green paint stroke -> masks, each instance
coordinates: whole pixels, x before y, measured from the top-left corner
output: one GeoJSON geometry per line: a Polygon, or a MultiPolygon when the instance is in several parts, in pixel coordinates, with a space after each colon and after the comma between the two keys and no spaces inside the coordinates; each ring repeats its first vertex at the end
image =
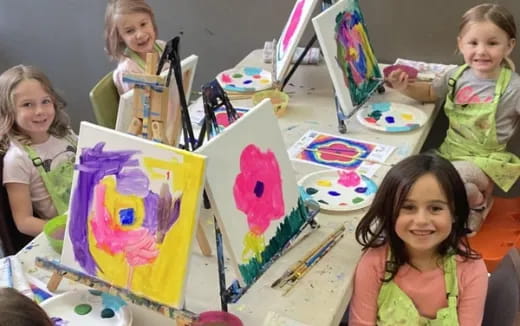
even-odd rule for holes
{"type": "Polygon", "coordinates": [[[268,244],[261,254],[262,259],[260,262],[256,257],[252,257],[247,263],[239,265],[239,270],[247,285],[253,284],[257,277],[263,273],[265,265],[276,255],[281,252],[284,247],[293,237],[307,220],[307,211],[300,197],[297,207],[292,209],[291,213],[285,217],[283,222],[277,228],[275,236],[270,239],[268,244]]]}

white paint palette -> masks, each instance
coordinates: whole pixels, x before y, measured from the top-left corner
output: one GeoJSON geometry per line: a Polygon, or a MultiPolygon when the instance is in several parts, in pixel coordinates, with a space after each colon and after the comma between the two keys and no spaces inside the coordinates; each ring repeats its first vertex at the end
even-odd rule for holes
{"type": "Polygon", "coordinates": [[[308,174],[299,181],[299,185],[302,187],[306,194],[319,203],[321,209],[327,211],[336,211],[340,212],[360,209],[370,205],[377,190],[377,186],[373,180],[355,171],[325,170],[308,174]]]}
{"type": "Polygon", "coordinates": [[[124,301],[117,297],[93,290],[81,290],[67,292],[53,297],[41,303],[41,306],[52,320],[55,326],[132,326],[133,319],[131,311],[124,301]]]}
{"type": "Polygon", "coordinates": [[[256,67],[240,67],[221,72],[217,76],[218,81],[224,90],[229,92],[248,93],[255,92],[271,88],[272,86],[272,72],[256,67]]]}
{"type": "Polygon", "coordinates": [[[413,130],[423,126],[428,121],[428,116],[421,110],[409,105],[399,103],[387,102],[380,102],[366,105],[359,110],[357,114],[358,121],[363,125],[371,129],[387,132],[405,132],[413,130]]]}

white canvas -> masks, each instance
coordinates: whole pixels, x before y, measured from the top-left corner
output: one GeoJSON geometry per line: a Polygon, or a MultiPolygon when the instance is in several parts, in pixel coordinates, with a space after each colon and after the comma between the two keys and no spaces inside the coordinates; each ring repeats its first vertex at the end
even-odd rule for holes
{"type": "Polygon", "coordinates": [[[291,63],[292,58],[316,5],[319,0],[296,0],[294,7],[276,45],[274,57],[275,67],[275,81],[282,82],[291,63]]]}
{"type": "Polygon", "coordinates": [[[358,0],[340,0],[312,20],[328,70],[332,80],[339,103],[346,115],[350,116],[355,108],[366,101],[381,83],[381,74],[371,45],[369,41],[363,17],[360,9],[358,0]],[[346,15],[352,15],[353,19],[345,20],[346,15]],[[348,50],[344,47],[347,40],[348,50]],[[356,22],[355,26],[347,25],[356,22]],[[348,24],[342,25],[346,20],[348,24]],[[335,32],[337,27],[340,32],[335,32]]]}
{"type": "Polygon", "coordinates": [[[172,307],[181,307],[193,241],[204,183],[205,157],[200,155],[88,123],[82,121],[80,129],[76,165],[72,184],[69,214],[61,260],[62,264],[96,277],[133,293],[172,307]]]}
{"type": "MultiPolygon", "coordinates": [[[[264,100],[197,151],[209,157],[207,168],[207,191],[215,214],[221,227],[225,243],[239,280],[243,284],[252,282],[258,274],[257,271],[249,272],[247,265],[257,257],[271,250],[277,251],[279,249],[272,246],[268,249],[264,248],[277,234],[279,228],[287,232],[281,225],[289,220],[294,222],[292,226],[304,224],[287,217],[298,209],[299,195],[295,175],[287,153],[279,126],[270,101],[264,100]]],[[[261,259],[260,265],[265,263],[266,259],[261,259]]],[[[288,236],[285,232],[284,242],[288,236]]]]}
{"type": "MultiPolygon", "coordinates": [[[[115,130],[127,132],[133,117],[133,96],[134,92],[133,89],[120,96],[115,130]]],[[[191,55],[181,61],[181,71],[182,71],[184,91],[187,103],[189,103],[190,95],[198,61],[198,56],[195,55],[191,55]]],[[[175,99],[174,106],[175,109],[180,111],[180,102],[177,95],[178,93],[173,70],[172,71],[169,96],[175,99]]],[[[168,70],[166,70],[161,73],[161,77],[167,77],[168,70]]],[[[166,135],[170,134],[167,123],[166,135]]],[[[167,142],[172,144],[172,139],[167,142]]],[[[178,137],[179,135],[174,136],[178,137]]]]}

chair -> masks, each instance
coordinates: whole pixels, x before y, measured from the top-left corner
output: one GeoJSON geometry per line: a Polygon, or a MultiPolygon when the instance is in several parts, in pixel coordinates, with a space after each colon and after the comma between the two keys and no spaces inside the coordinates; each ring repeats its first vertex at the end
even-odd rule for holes
{"type": "Polygon", "coordinates": [[[491,326],[498,325],[509,326],[518,325],[514,320],[518,321],[517,316],[520,309],[520,256],[517,248],[512,248],[502,260],[498,266],[491,274],[488,285],[488,291],[484,311],[483,326],[491,326]]]}
{"type": "Polygon", "coordinates": [[[6,189],[3,186],[3,160],[4,156],[3,153],[0,157],[0,238],[2,247],[5,255],[13,255],[23,248],[26,244],[32,240],[32,237],[26,235],[19,232],[15,224],[12,216],[7,193],[6,189]]]}
{"type": "Polygon", "coordinates": [[[102,78],[92,89],[89,94],[90,99],[97,123],[102,126],[114,129],[115,127],[119,102],[119,95],[112,78],[113,72],[110,72],[102,78]]]}

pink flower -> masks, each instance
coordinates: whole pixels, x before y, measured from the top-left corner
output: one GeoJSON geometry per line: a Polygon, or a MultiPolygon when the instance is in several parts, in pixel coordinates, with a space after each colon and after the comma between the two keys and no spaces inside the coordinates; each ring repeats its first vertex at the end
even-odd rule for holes
{"type": "Polygon", "coordinates": [[[264,153],[256,146],[251,144],[244,148],[241,154],[240,161],[240,173],[236,176],[233,192],[237,208],[246,214],[249,227],[251,232],[257,235],[262,235],[269,226],[271,220],[278,219],[284,215],[284,204],[282,188],[282,183],[279,165],[273,152],[268,150],[264,153]]]}

